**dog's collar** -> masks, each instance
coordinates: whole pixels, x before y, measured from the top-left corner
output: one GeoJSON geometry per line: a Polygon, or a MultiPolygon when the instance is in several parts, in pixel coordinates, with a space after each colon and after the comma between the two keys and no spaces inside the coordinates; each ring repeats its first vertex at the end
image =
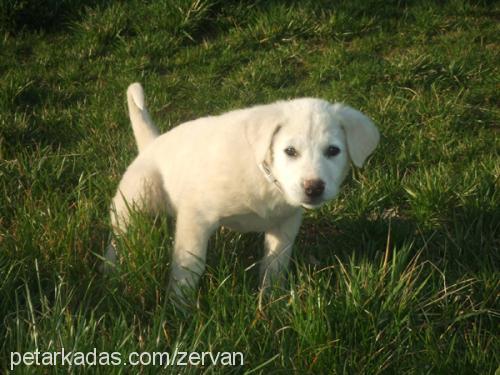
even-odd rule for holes
{"type": "Polygon", "coordinates": [[[274,177],[270,168],[266,161],[263,161],[263,162],[259,164],[259,169],[261,170],[265,177],[268,182],[273,183],[280,192],[283,193],[283,191],[281,185],[278,180],[274,177]]]}

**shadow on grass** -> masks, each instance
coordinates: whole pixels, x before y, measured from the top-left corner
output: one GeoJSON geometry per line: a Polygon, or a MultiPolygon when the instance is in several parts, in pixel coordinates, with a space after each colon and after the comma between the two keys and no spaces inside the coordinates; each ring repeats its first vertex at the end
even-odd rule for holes
{"type": "Polygon", "coordinates": [[[344,219],[333,222],[326,220],[305,220],[298,238],[296,248],[298,257],[306,264],[316,263],[320,266],[326,266],[334,262],[336,256],[342,261],[347,261],[351,258],[358,259],[379,260],[386,250],[403,248],[409,245],[417,252],[421,251],[420,261],[430,261],[447,273],[451,280],[462,277],[466,273],[492,272],[500,267],[500,255],[497,250],[500,246],[500,210],[493,207],[483,208],[471,205],[460,207],[450,207],[438,222],[426,223],[410,216],[400,215],[396,217],[364,217],[353,219],[344,219]]]}

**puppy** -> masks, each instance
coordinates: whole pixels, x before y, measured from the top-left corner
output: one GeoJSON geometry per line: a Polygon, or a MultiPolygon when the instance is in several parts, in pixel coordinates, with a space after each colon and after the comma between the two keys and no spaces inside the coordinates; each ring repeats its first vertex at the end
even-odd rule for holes
{"type": "MultiPolygon", "coordinates": [[[[278,281],[288,266],[293,243],[300,227],[303,209],[317,208],[337,195],[351,163],[360,168],[379,143],[379,132],[370,119],[360,112],[347,106],[312,98],[297,99],[232,111],[218,116],[205,117],[184,123],[161,135],[152,121],[146,108],[143,90],[139,83],[133,83],[127,90],[128,108],[139,154],[125,172],[112,203],[111,218],[115,236],[126,232],[132,208],[155,213],[166,212],[176,218],[174,253],[171,264],[169,291],[182,300],[185,292],[193,290],[205,268],[207,245],[210,236],[220,225],[244,232],[265,232],[265,253],[260,265],[261,285],[265,288],[278,281]]],[[[112,263],[116,258],[116,250],[112,241],[107,250],[106,259],[112,263]]]]}

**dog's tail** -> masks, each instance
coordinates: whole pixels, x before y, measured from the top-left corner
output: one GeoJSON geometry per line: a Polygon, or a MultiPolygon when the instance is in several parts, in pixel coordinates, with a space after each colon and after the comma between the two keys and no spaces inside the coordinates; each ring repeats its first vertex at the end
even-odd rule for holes
{"type": "Polygon", "coordinates": [[[144,92],[142,86],[137,82],[130,85],[127,90],[127,97],[129,113],[130,118],[139,153],[143,151],[159,134],[159,130],[154,124],[150,117],[145,104],[144,92]]]}

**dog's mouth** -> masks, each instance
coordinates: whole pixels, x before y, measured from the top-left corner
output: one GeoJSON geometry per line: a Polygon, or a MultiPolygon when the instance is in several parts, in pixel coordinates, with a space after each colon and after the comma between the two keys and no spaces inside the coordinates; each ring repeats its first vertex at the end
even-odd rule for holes
{"type": "Polygon", "coordinates": [[[323,198],[319,197],[320,198],[308,199],[304,200],[301,204],[302,207],[308,209],[315,209],[320,207],[325,201],[323,198]]]}

